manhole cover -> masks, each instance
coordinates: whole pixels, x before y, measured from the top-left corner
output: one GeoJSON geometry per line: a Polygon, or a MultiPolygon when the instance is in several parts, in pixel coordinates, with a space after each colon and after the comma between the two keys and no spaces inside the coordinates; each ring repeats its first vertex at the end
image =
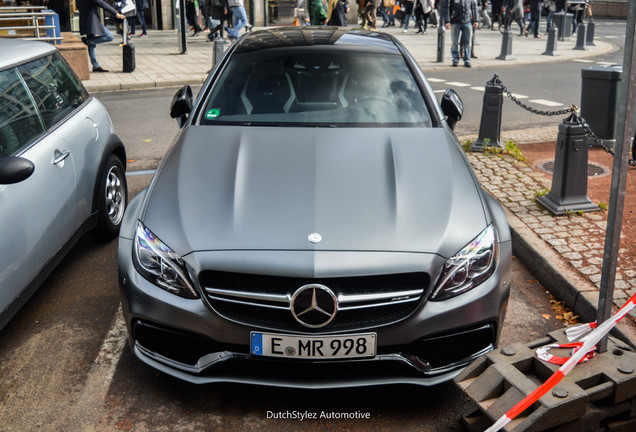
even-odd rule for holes
{"type": "MultiPolygon", "coordinates": [[[[588,162],[587,167],[587,177],[596,177],[603,176],[609,174],[609,169],[598,164],[592,162],[588,162]]],[[[554,160],[549,160],[547,161],[539,162],[537,165],[539,169],[550,173],[554,173],[554,160]]]]}

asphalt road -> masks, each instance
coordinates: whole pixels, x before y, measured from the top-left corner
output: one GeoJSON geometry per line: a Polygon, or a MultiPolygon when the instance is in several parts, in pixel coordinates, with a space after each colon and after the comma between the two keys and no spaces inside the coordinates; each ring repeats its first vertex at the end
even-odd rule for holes
{"type": "MultiPolygon", "coordinates": [[[[178,381],[159,373],[134,359],[125,342],[125,332],[119,319],[116,256],[116,242],[101,244],[88,236],[80,242],[30,301],[0,333],[0,432],[31,431],[123,431],[306,430],[397,430],[451,431],[460,430],[458,421],[468,402],[453,383],[427,388],[400,386],[364,389],[307,391],[233,385],[196,386],[178,381]],[[354,420],[325,418],[299,420],[281,418],[294,413],[298,416],[305,412],[328,416],[359,412],[365,418],[354,420]]],[[[178,128],[176,122],[168,117],[168,105],[176,89],[102,93],[98,97],[108,108],[119,133],[128,146],[129,170],[136,171],[153,169],[164,154],[178,128]]],[[[519,262],[514,261],[511,297],[502,335],[502,344],[536,340],[562,324],[555,319],[546,292],[519,262]]],[[[580,78],[580,65],[555,64],[549,68],[530,66],[508,69],[500,75],[508,87],[519,93],[534,91],[568,103],[575,98],[574,85],[569,80],[575,73],[580,78]]],[[[466,116],[457,131],[478,129],[482,94],[465,90],[466,116]]],[[[458,70],[440,78],[484,83],[492,76],[493,70],[458,70]]],[[[137,193],[151,180],[149,175],[129,176],[130,196],[137,193]]],[[[536,120],[528,120],[526,112],[511,113],[506,124],[520,127],[536,120]]]]}

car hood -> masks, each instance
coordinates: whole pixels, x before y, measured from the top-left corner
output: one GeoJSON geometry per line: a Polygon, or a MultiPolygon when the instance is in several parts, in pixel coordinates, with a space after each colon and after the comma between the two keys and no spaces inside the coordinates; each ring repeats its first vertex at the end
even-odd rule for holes
{"type": "Polygon", "coordinates": [[[324,128],[192,126],[186,128],[170,150],[159,169],[147,195],[142,221],[161,240],[182,256],[194,251],[235,250],[395,251],[439,254],[447,258],[457,252],[485,228],[486,222],[480,189],[460,148],[443,128],[324,128]],[[322,239],[319,243],[309,242],[308,235],[319,233],[322,239]]]}

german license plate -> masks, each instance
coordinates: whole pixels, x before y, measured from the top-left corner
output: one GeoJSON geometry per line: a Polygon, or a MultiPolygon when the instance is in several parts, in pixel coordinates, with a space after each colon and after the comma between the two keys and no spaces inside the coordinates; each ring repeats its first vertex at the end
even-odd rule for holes
{"type": "Polygon", "coordinates": [[[259,356],[292,358],[307,359],[328,359],[374,357],[376,352],[376,333],[329,336],[303,336],[265,333],[251,332],[251,354],[259,356]]]}

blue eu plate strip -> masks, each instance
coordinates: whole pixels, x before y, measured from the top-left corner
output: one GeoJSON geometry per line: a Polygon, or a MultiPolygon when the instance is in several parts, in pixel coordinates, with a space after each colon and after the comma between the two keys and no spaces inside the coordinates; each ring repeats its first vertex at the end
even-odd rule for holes
{"type": "Polygon", "coordinates": [[[252,355],[263,355],[262,352],[262,334],[260,333],[252,333],[251,336],[251,351],[252,355]]]}

